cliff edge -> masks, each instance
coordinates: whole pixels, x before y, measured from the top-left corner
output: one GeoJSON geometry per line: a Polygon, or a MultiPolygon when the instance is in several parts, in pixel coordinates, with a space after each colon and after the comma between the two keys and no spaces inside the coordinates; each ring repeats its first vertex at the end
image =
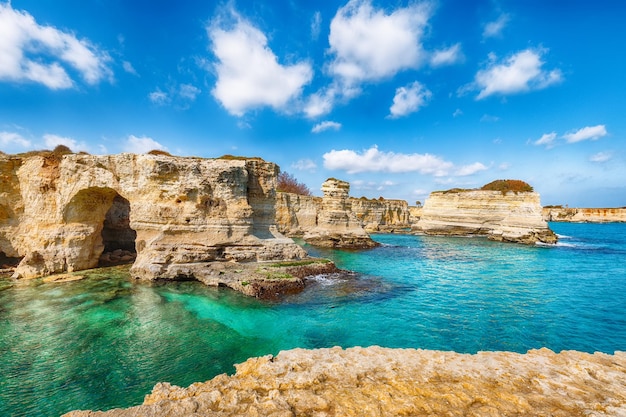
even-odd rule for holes
{"type": "Polygon", "coordinates": [[[357,347],[344,350],[340,348],[310,350],[296,349],[279,353],[276,357],[270,356],[249,359],[236,367],[237,371],[233,376],[220,375],[209,381],[182,388],[165,383],[158,383],[140,406],[103,412],[77,411],[68,413],[63,417],[213,416],[301,416],[396,416],[400,415],[423,416],[621,416],[626,415],[626,352],[617,352],[613,355],[598,353],[592,354],[570,351],[555,353],[547,349],[532,350],[525,354],[506,352],[480,352],[474,355],[449,352],[374,347],[364,348],[357,347]]]}

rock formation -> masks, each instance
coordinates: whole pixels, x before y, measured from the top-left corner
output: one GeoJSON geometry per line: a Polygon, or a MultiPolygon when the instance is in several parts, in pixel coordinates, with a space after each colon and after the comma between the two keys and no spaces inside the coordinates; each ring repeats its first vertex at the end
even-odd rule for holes
{"type": "Polygon", "coordinates": [[[532,350],[525,354],[505,352],[480,352],[474,355],[447,352],[373,347],[344,349],[338,348],[312,350],[296,349],[279,353],[276,357],[268,356],[250,359],[236,367],[237,371],[233,376],[220,375],[209,381],[182,388],[165,383],[158,383],[140,406],[103,412],[77,411],[68,413],[63,417],[216,416],[397,416],[401,415],[422,416],[626,416],[626,352],[617,352],[613,355],[600,353],[590,354],[567,350],[557,354],[547,349],[532,350]]]}
{"type": "Polygon", "coordinates": [[[564,222],[589,222],[596,223],[619,222],[626,222],[626,208],[584,208],[550,207],[543,207],[543,217],[545,221],[564,222]]]}
{"type": "Polygon", "coordinates": [[[349,198],[349,183],[344,181],[330,178],[322,184],[323,195],[320,208],[317,215],[317,222],[314,228],[306,230],[303,238],[306,242],[316,246],[342,248],[368,248],[377,246],[377,243],[373,241],[365,231],[351,209],[349,198]]]}
{"type": "Polygon", "coordinates": [[[408,204],[405,200],[378,199],[354,198],[350,198],[350,204],[351,210],[367,232],[401,232],[410,230],[411,226],[411,215],[408,204]]]}
{"type": "Polygon", "coordinates": [[[550,229],[542,217],[542,211],[539,194],[535,192],[508,192],[480,190],[453,190],[441,192],[432,192],[423,205],[421,217],[417,224],[419,230],[426,234],[441,235],[484,235],[493,240],[533,244],[538,242],[549,243],[556,243],[557,237],[550,229]]]}
{"type": "Polygon", "coordinates": [[[130,272],[134,277],[146,279],[168,279],[220,275],[209,267],[215,263],[302,259],[307,257],[306,251],[279,233],[275,225],[275,191],[278,166],[260,159],[207,159],[174,157],[166,155],[144,155],[124,154],[105,156],[41,152],[22,156],[0,155],[0,260],[17,264],[14,277],[27,278],[96,267],[104,251],[136,252],[136,259],[130,272]]]}

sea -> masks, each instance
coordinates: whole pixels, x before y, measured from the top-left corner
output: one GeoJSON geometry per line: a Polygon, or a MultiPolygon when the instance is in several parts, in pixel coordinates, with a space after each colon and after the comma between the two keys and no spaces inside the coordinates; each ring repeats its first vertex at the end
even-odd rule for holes
{"type": "Polygon", "coordinates": [[[311,277],[304,292],[275,301],[260,301],[224,288],[208,288],[197,282],[149,284],[130,279],[126,269],[115,268],[91,271],[84,280],[64,283],[45,283],[41,280],[22,281],[0,280],[0,416],[57,416],[75,409],[103,410],[140,404],[157,382],[166,381],[181,387],[235,370],[234,365],[250,357],[266,355],[293,348],[347,347],[376,345],[395,348],[419,348],[474,353],[478,351],[524,351],[545,347],[555,351],[570,350],[611,353],[626,350],[626,223],[593,224],[551,223],[550,227],[560,236],[556,246],[532,246],[495,242],[482,238],[440,237],[393,234],[372,235],[382,246],[364,251],[323,250],[304,245],[311,255],[329,258],[349,273],[311,277]]]}

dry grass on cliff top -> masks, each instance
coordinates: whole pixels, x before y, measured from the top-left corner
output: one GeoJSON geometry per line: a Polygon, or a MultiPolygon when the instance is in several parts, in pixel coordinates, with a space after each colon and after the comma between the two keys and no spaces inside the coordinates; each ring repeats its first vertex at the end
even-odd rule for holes
{"type": "Polygon", "coordinates": [[[525,182],[520,180],[515,180],[508,179],[504,180],[496,180],[484,185],[480,188],[469,189],[459,188],[454,188],[443,191],[435,191],[435,193],[442,193],[446,194],[451,193],[459,193],[473,191],[498,191],[505,195],[509,192],[519,193],[520,192],[533,192],[534,190],[532,186],[525,182]]]}

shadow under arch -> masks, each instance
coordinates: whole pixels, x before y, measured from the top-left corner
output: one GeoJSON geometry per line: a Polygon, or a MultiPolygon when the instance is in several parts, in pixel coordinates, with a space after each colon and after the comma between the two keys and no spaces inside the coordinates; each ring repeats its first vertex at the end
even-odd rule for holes
{"type": "Polygon", "coordinates": [[[135,247],[136,233],[130,226],[130,202],[112,188],[92,187],[79,191],[70,201],[64,211],[64,222],[69,223],[77,223],[85,225],[91,232],[93,236],[85,240],[85,245],[92,246],[84,249],[92,254],[93,258],[90,263],[97,267],[132,263],[136,257],[136,251],[135,247]]]}

